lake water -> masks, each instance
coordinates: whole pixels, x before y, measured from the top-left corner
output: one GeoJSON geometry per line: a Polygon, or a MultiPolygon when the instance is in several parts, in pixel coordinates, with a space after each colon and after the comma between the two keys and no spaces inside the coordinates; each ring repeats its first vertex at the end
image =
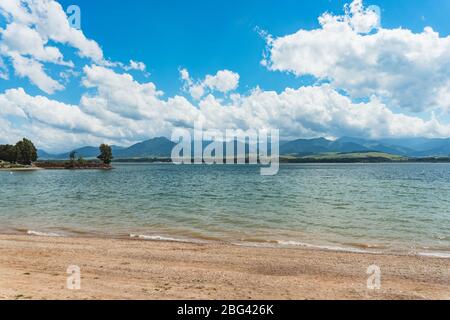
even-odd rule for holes
{"type": "Polygon", "coordinates": [[[279,174],[273,177],[261,176],[258,166],[178,166],[166,164],[115,164],[115,169],[110,171],[70,171],[0,172],[0,233],[13,233],[46,234],[50,236],[81,236],[134,237],[153,240],[176,239],[184,241],[224,241],[236,244],[303,247],[314,247],[343,250],[450,256],[450,164],[336,164],[282,165],[279,174]]]}

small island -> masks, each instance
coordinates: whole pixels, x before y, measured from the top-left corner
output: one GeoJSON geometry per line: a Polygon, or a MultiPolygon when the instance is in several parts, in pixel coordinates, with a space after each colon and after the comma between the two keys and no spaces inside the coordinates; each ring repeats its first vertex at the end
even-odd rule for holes
{"type": "Polygon", "coordinates": [[[76,152],[71,152],[69,156],[69,160],[39,161],[37,150],[32,141],[25,138],[13,145],[0,145],[0,170],[7,171],[29,171],[46,169],[49,170],[108,170],[112,169],[111,163],[113,159],[112,150],[110,146],[106,144],[102,144],[99,148],[99,156],[95,159],[86,160],[81,157],[76,158],[76,152]]]}

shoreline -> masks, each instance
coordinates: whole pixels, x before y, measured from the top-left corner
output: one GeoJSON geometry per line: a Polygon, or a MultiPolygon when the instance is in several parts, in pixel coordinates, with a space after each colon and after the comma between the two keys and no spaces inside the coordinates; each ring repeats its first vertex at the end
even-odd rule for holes
{"type": "Polygon", "coordinates": [[[394,256],[407,257],[429,257],[443,259],[450,259],[450,252],[426,247],[421,250],[416,248],[415,251],[408,250],[404,248],[390,248],[382,246],[362,244],[311,243],[295,241],[288,241],[280,240],[276,241],[270,240],[265,241],[237,240],[229,240],[210,238],[192,238],[169,235],[157,234],[148,235],[140,234],[119,234],[115,235],[71,230],[70,233],[55,230],[53,231],[43,231],[19,228],[11,232],[0,231],[0,236],[22,236],[52,238],[82,239],[121,240],[152,242],[160,242],[213,245],[215,244],[248,248],[284,249],[289,250],[305,250],[331,252],[337,252],[361,254],[394,256]]]}
{"type": "Polygon", "coordinates": [[[4,171],[8,172],[8,171],[12,172],[29,171],[35,171],[44,170],[43,168],[35,167],[24,167],[20,168],[0,168],[0,171],[4,171]]]}
{"type": "Polygon", "coordinates": [[[238,246],[222,243],[187,243],[125,239],[47,237],[24,235],[0,235],[0,299],[232,299],[441,299],[450,299],[450,260],[443,258],[340,252],[301,248],[275,248],[238,246]],[[82,290],[66,290],[67,266],[76,265],[81,268],[82,290]],[[367,290],[367,268],[372,265],[380,266],[382,276],[382,286],[380,290],[367,290]]]}

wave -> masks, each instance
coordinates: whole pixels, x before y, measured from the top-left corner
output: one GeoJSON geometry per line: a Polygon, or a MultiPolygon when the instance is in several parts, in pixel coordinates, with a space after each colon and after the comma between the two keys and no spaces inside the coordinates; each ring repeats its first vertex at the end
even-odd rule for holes
{"type": "Polygon", "coordinates": [[[28,229],[27,234],[33,236],[50,237],[63,237],[62,235],[55,233],[48,233],[36,231],[30,230],[29,231],[28,229]]]}
{"type": "MultiPolygon", "coordinates": [[[[322,245],[290,240],[265,240],[253,238],[246,238],[248,239],[243,239],[238,242],[228,242],[229,244],[247,247],[266,247],[303,248],[317,250],[322,250],[340,252],[371,254],[397,254],[414,255],[420,257],[437,258],[450,259],[450,253],[441,251],[424,251],[406,252],[402,250],[397,251],[383,250],[386,247],[373,245],[359,245],[361,248],[345,245],[341,246],[337,245],[322,245]]],[[[129,234],[129,238],[134,239],[150,241],[172,242],[185,243],[214,243],[214,240],[204,241],[197,238],[193,238],[189,239],[158,235],[133,234],[129,234]]],[[[44,237],[64,237],[64,235],[60,233],[36,231],[35,230],[17,229],[15,230],[21,232],[26,232],[26,235],[44,237]]]]}
{"type": "Polygon", "coordinates": [[[130,238],[134,239],[138,239],[152,241],[156,241],[175,242],[181,242],[186,243],[195,242],[184,239],[178,238],[167,237],[156,235],[144,235],[130,234],[130,238]]]}
{"type": "Polygon", "coordinates": [[[418,252],[417,255],[420,256],[434,258],[441,258],[450,259],[450,253],[438,252],[418,252]]]}
{"type": "MultiPolygon", "coordinates": [[[[292,247],[292,246],[324,250],[355,253],[378,254],[389,254],[389,251],[383,251],[385,250],[380,251],[368,250],[372,248],[383,249],[383,247],[377,246],[372,246],[368,245],[366,246],[367,250],[355,248],[349,247],[345,247],[325,245],[315,245],[301,242],[293,241],[276,241],[281,246],[288,246],[292,247]]],[[[450,259],[450,253],[446,252],[415,252],[414,255],[433,258],[443,258],[450,259]]],[[[396,252],[390,252],[395,254],[396,253],[400,254],[403,252],[400,251],[396,252]]],[[[404,251],[403,254],[407,254],[404,251]]]]}
{"type": "Polygon", "coordinates": [[[359,253],[363,253],[380,254],[383,252],[367,250],[347,247],[334,246],[326,245],[314,245],[312,244],[295,241],[285,241],[281,240],[276,242],[282,246],[288,246],[303,247],[305,248],[316,249],[334,251],[346,252],[359,253]]]}
{"type": "Polygon", "coordinates": [[[382,252],[370,250],[365,250],[356,248],[335,246],[327,245],[316,245],[297,241],[277,240],[268,240],[266,241],[260,240],[256,241],[245,242],[234,242],[231,244],[235,245],[247,247],[278,247],[276,248],[284,247],[291,248],[295,247],[300,248],[304,248],[318,250],[336,251],[343,252],[355,253],[376,254],[381,254],[382,252]]]}

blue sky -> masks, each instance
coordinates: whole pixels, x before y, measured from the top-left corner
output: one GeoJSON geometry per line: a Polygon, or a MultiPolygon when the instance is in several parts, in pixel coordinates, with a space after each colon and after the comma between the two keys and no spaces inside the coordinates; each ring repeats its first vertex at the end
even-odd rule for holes
{"type": "MultiPolygon", "coordinates": [[[[292,33],[302,28],[313,29],[319,26],[317,17],[327,11],[341,15],[343,6],[350,1],[332,0],[284,0],[280,1],[266,0],[225,1],[213,0],[168,0],[132,1],[121,4],[117,1],[95,0],[69,0],[59,2],[66,8],[74,3],[82,9],[82,28],[86,36],[100,43],[107,57],[115,61],[127,61],[131,58],[146,63],[154,81],[158,84],[159,88],[170,95],[179,93],[181,84],[177,81],[179,67],[186,67],[195,78],[222,69],[228,69],[238,72],[241,76],[240,91],[248,90],[258,85],[265,90],[282,90],[287,86],[298,86],[305,83],[305,79],[282,73],[271,73],[259,63],[266,44],[254,29],[258,27],[275,36],[280,36],[292,33]]],[[[435,6],[438,0],[385,0],[381,1],[367,1],[366,5],[379,5],[382,9],[382,24],[389,28],[404,27],[420,33],[428,25],[445,36],[450,34],[450,24],[447,19],[450,8],[450,0],[439,1],[439,6],[435,6]]],[[[65,92],[66,98],[75,104],[79,98],[79,91],[65,92]]]]}
{"type": "Polygon", "coordinates": [[[102,141],[125,144],[160,135],[168,135],[176,124],[202,119],[211,126],[248,129],[253,126],[279,126],[284,138],[326,136],[357,135],[369,138],[411,136],[450,136],[449,104],[445,102],[450,90],[449,63],[442,53],[448,50],[450,0],[354,1],[354,11],[344,15],[344,5],[353,1],[328,0],[308,1],[291,0],[279,1],[266,0],[226,1],[205,0],[117,1],[60,0],[56,6],[53,0],[43,0],[40,8],[35,0],[7,0],[14,5],[0,9],[0,47],[0,63],[5,75],[0,81],[0,101],[9,106],[0,116],[0,124],[5,132],[0,140],[11,140],[17,135],[31,136],[41,146],[54,150],[102,141]],[[69,5],[78,5],[81,10],[82,35],[76,34],[65,27],[58,31],[56,16],[62,15],[69,5]],[[338,26],[350,27],[342,35],[342,44],[330,39],[340,39],[341,28],[329,31],[318,20],[326,11],[333,17],[342,17],[338,26]],[[382,12],[377,25],[373,25],[372,16],[367,8],[372,5],[378,6],[382,12]],[[33,19],[23,19],[12,7],[24,8],[33,19]],[[127,67],[131,60],[145,64],[145,71],[127,67]],[[370,30],[357,29],[360,22],[369,23],[370,30]],[[189,76],[183,80],[179,72],[184,68],[189,76]],[[418,128],[413,130],[401,127],[401,122],[418,128]],[[43,44],[31,41],[37,34],[43,44]],[[429,26],[438,36],[423,30],[429,26]],[[194,89],[202,90],[198,98],[193,93],[194,89]],[[377,65],[373,64],[372,54],[377,58],[377,65]],[[359,123],[352,123],[351,117],[359,119],[359,123]],[[305,36],[295,37],[303,29],[305,36]],[[360,50],[369,50],[362,58],[360,50]],[[424,70],[425,60],[431,69],[424,70]],[[372,40],[381,44],[373,48],[372,40]],[[263,30],[271,37],[261,36],[263,30]],[[400,27],[408,33],[398,31],[400,27]]]}

